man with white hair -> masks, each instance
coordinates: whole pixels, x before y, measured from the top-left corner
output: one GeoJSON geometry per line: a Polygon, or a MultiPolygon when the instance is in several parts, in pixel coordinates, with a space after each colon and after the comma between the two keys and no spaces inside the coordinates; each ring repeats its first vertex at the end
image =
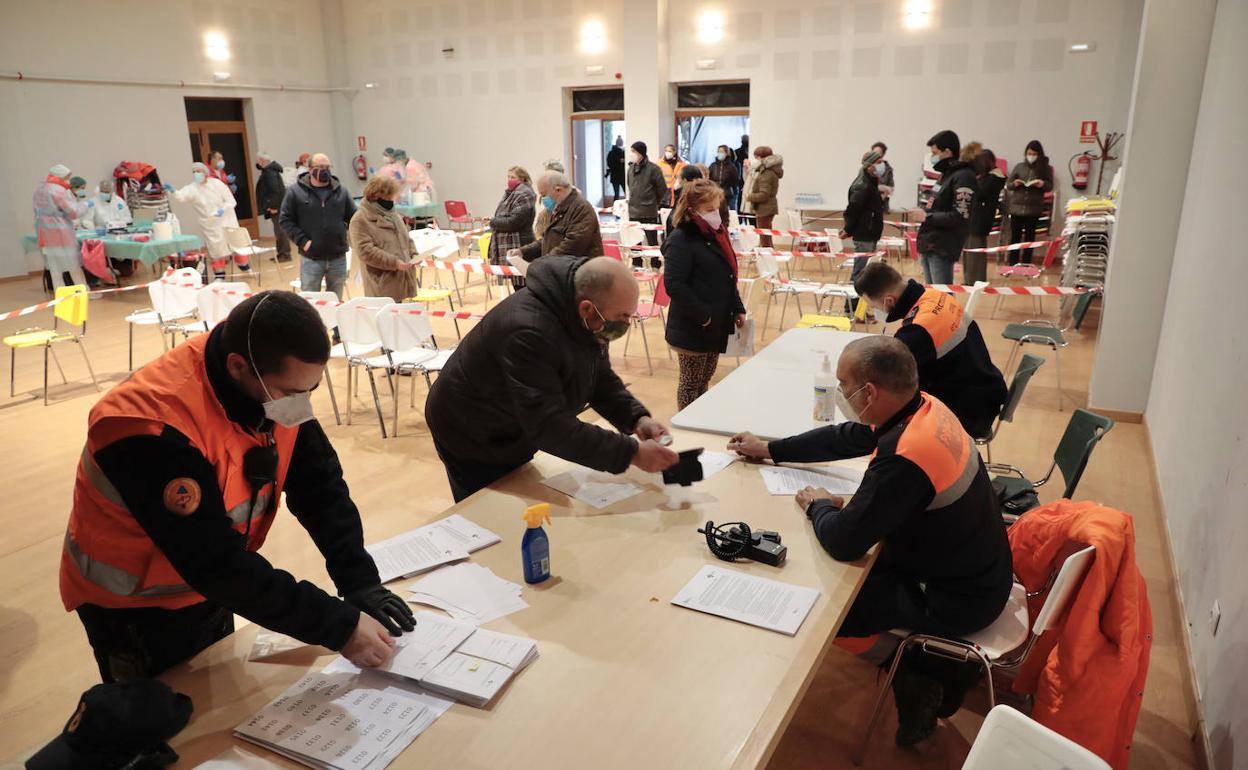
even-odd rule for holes
{"type": "Polygon", "coordinates": [[[530,262],[540,257],[558,255],[596,257],[604,254],[597,212],[572,184],[563,172],[547,170],[537,179],[536,188],[542,207],[549,215],[549,221],[539,240],[519,249],[510,250],[506,256],[519,256],[530,262]]]}
{"type": "Polygon", "coordinates": [[[539,450],[606,473],[622,473],[632,464],[649,473],[664,470],[678,462],[677,454],[658,442],[669,431],[630,393],[611,367],[607,344],[626,333],[637,306],[639,288],[627,265],[607,257],[589,259],[554,256],[541,259],[528,270],[526,286],[495,307],[462,341],[432,386],[426,402],[425,415],[436,449],[445,466],[453,497],[458,503],[530,461],[539,450]],[[617,430],[611,431],[581,420],[578,414],[590,406],[617,430]]]}
{"type": "Polygon", "coordinates": [[[272,220],[276,247],[276,259],[281,262],[289,262],[291,258],[289,237],[277,221],[286,191],[286,186],[283,179],[283,168],[268,151],[262,151],[257,156],[256,168],[260,173],[256,183],[256,200],[258,209],[265,218],[272,220]]]}

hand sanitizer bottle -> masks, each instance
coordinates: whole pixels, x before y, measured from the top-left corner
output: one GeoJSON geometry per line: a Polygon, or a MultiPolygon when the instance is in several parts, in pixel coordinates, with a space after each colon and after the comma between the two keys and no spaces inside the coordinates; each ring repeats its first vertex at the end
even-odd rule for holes
{"type": "Polygon", "coordinates": [[[813,420],[820,422],[831,422],[834,418],[834,404],[833,391],[836,386],[835,376],[831,370],[829,357],[826,353],[823,358],[821,371],[816,374],[814,385],[814,401],[813,420]]]}

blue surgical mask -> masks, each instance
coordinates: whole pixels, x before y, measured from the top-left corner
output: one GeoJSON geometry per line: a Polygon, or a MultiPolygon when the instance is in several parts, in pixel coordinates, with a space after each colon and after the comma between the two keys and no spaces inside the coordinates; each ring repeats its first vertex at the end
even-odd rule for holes
{"type": "Polygon", "coordinates": [[[104,192],[100,194],[100,198],[106,202],[110,201],[112,197],[111,193],[104,192]]]}
{"type": "Polygon", "coordinates": [[[204,173],[198,171],[193,173],[193,178],[194,182],[200,184],[204,183],[206,177],[204,173]]]}
{"type": "Polygon", "coordinates": [[[218,160],[215,164],[215,168],[219,170],[224,169],[226,163],[222,160],[218,160]]]}
{"type": "Polygon", "coordinates": [[[934,154],[930,156],[931,165],[934,167],[943,159],[938,154],[934,154]]]}
{"type": "Polygon", "coordinates": [[[882,177],[886,170],[886,166],[883,162],[879,162],[874,165],[874,171],[877,178],[882,177]]]}
{"type": "Polygon", "coordinates": [[[720,151],[722,152],[717,152],[717,156],[716,154],[717,159],[721,161],[726,160],[727,156],[727,153],[720,151]]]}
{"type": "Polygon", "coordinates": [[[550,196],[543,196],[541,199],[542,206],[549,212],[553,213],[556,207],[556,201],[550,196]]]}

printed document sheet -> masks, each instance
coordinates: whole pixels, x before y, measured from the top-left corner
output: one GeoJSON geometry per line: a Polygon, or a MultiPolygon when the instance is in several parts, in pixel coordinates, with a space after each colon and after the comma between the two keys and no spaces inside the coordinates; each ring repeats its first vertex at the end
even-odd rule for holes
{"type": "Polygon", "coordinates": [[[684,586],[672,600],[675,605],[723,617],[790,635],[794,635],[820,595],[819,590],[759,577],[713,565],[704,565],[689,583],[684,586]]]}
{"type": "Polygon", "coordinates": [[[770,495],[795,495],[807,486],[821,487],[833,494],[842,495],[853,495],[862,482],[863,472],[845,467],[828,467],[817,471],[808,469],[766,465],[760,466],[759,471],[770,495]]]}

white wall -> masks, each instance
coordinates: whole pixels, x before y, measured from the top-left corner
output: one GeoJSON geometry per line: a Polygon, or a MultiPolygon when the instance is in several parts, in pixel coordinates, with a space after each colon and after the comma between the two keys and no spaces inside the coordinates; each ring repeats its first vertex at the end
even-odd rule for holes
{"type": "Polygon", "coordinates": [[[564,87],[620,84],[612,76],[621,68],[622,52],[618,33],[611,31],[606,52],[590,56],[579,52],[580,26],[587,17],[601,19],[610,31],[621,28],[623,3],[562,0],[481,0],[435,5],[363,0],[344,4],[348,73],[353,86],[374,81],[378,87],[361,91],[354,100],[355,132],[367,137],[370,164],[379,165],[381,150],[387,146],[405,149],[410,157],[435,164],[431,173],[440,199],[465,200],[474,214],[491,215],[505,188],[507,167],[519,164],[536,176],[543,161],[552,157],[570,161],[570,135],[564,112],[564,87]],[[586,64],[603,64],[603,76],[585,76],[586,64]],[[444,58],[441,50],[453,46],[454,58],[444,58]]]}
{"type": "MultiPolygon", "coordinates": [[[[319,3],[272,0],[227,3],[130,0],[123,4],[71,0],[57,3],[6,2],[0,27],[0,71],[35,75],[121,79],[210,81],[213,69],[230,70],[233,82],[325,86],[327,78],[319,3]],[[214,28],[228,35],[234,59],[224,66],[209,61],[203,56],[202,32],[214,28]]],[[[316,93],[136,87],[2,81],[0,85],[0,169],[0,277],[23,274],[42,266],[39,255],[21,253],[20,236],[33,231],[30,197],[53,163],[64,163],[94,184],[122,160],[140,160],[156,165],[164,180],[181,185],[189,180],[191,158],[183,96],[232,96],[252,99],[251,149],[272,151],[283,164],[290,164],[298,153],[332,146],[328,95],[316,93]]],[[[180,205],[174,207],[186,230],[197,230],[190,210],[180,205]]]]}
{"type": "Polygon", "coordinates": [[[1081,120],[1099,120],[1101,132],[1124,130],[1142,0],[1078,3],[1071,0],[933,0],[933,22],[928,29],[910,30],[902,27],[903,0],[880,2],[783,1],[769,7],[752,0],[726,0],[727,37],[720,45],[698,43],[695,24],[706,3],[672,5],[672,80],[747,79],[751,81],[751,145],[768,145],[786,158],[786,175],[781,185],[782,203],[798,192],[822,193],[829,206],[841,207],[861,157],[873,141],[884,140],[897,177],[896,205],[913,205],[927,141],[938,129],[955,129],[964,144],[976,139],[1012,164],[1020,160],[1027,140],[1040,138],[1057,171],[1065,199],[1071,194],[1066,166],[1071,155],[1093,146],[1077,142],[1081,120]],[[1066,50],[1074,42],[1096,42],[1096,52],[1073,55],[1066,50]],[[695,69],[699,58],[716,58],[720,67],[710,72],[695,69]]]}
{"type": "Polygon", "coordinates": [[[1242,249],[1229,245],[1227,239],[1240,214],[1235,198],[1224,193],[1237,188],[1248,173],[1248,163],[1242,151],[1248,131],[1248,91],[1244,86],[1248,55],[1242,36],[1248,29],[1248,3],[1222,1],[1217,6],[1181,220],[1146,413],[1189,630],[1200,693],[1216,767],[1226,770],[1248,764],[1248,587],[1243,559],[1248,550],[1248,520],[1244,516],[1248,481],[1248,413],[1243,404],[1248,377],[1248,348],[1228,311],[1241,305],[1242,249]],[[1223,614],[1216,636],[1210,635],[1209,612],[1216,599],[1223,614]]]}

